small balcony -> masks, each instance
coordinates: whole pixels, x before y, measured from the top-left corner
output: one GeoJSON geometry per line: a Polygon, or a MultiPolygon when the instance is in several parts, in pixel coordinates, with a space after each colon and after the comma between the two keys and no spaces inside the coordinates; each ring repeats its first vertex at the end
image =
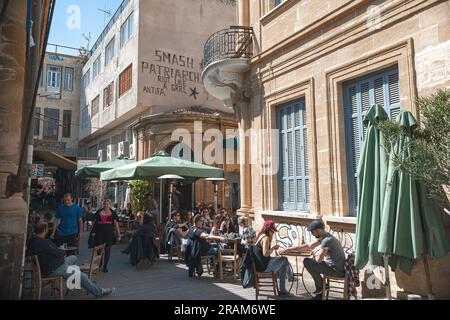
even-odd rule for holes
{"type": "Polygon", "coordinates": [[[231,96],[243,87],[243,73],[248,70],[250,65],[249,61],[253,54],[253,31],[252,27],[232,26],[230,28],[219,31],[211,35],[204,45],[204,61],[202,77],[205,89],[213,96],[224,102],[225,106],[232,107],[231,96]]]}

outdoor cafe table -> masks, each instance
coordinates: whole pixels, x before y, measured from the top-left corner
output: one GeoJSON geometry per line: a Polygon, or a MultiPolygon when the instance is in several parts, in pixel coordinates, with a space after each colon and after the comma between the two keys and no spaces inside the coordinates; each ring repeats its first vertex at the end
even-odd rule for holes
{"type": "MultiPolygon", "coordinates": [[[[303,272],[299,272],[298,262],[298,258],[301,257],[305,258],[306,257],[311,257],[313,252],[309,251],[287,251],[289,252],[284,252],[280,253],[281,256],[290,257],[295,257],[296,264],[296,268],[294,273],[293,274],[296,280],[296,294],[298,294],[298,286],[300,276],[303,280],[303,272]]],[[[310,294],[306,287],[305,288],[309,295],[310,294]]],[[[305,286],[304,283],[302,284],[305,286]]]]}
{"type": "Polygon", "coordinates": [[[59,248],[65,251],[67,256],[76,255],[77,251],[78,251],[78,247],[76,246],[72,246],[68,247],[61,247],[59,248]]]}

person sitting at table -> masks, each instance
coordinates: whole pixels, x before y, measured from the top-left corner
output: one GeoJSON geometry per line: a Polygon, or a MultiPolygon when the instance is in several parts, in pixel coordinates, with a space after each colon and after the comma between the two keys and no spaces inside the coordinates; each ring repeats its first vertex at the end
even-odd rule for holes
{"type": "Polygon", "coordinates": [[[186,227],[187,223],[181,223],[180,218],[181,220],[181,214],[179,210],[174,210],[171,215],[171,219],[167,222],[165,229],[165,240],[164,242],[167,247],[167,251],[172,244],[181,245],[181,238],[185,237],[186,235],[186,231],[183,231],[183,227],[186,227]]]}
{"type": "Polygon", "coordinates": [[[92,229],[92,233],[94,236],[94,246],[105,244],[105,252],[103,260],[103,272],[108,272],[108,264],[110,257],[111,251],[111,247],[117,242],[115,241],[120,241],[121,236],[118,221],[118,217],[114,210],[111,209],[111,203],[109,199],[105,199],[103,202],[103,207],[96,212],[96,216],[93,228],[92,229]]]}
{"type": "Polygon", "coordinates": [[[345,254],[341,244],[335,237],[326,231],[323,222],[319,220],[314,220],[308,225],[307,230],[317,239],[309,244],[304,244],[298,247],[290,247],[283,252],[288,253],[291,251],[311,251],[319,247],[321,248],[314,254],[314,258],[306,258],[303,260],[303,264],[306,270],[310,273],[314,280],[316,289],[314,293],[316,296],[312,299],[317,300],[322,300],[323,282],[322,274],[337,277],[344,277],[345,273],[344,269],[345,261],[345,254]]]}
{"type": "Polygon", "coordinates": [[[130,263],[137,266],[140,269],[148,268],[149,264],[154,262],[157,257],[157,248],[155,243],[156,231],[156,226],[153,219],[152,215],[147,213],[143,215],[143,221],[134,235],[130,253],[130,263]]]}
{"type": "Polygon", "coordinates": [[[226,242],[226,238],[219,236],[215,236],[206,232],[203,228],[203,217],[199,214],[194,217],[194,226],[190,228],[187,235],[189,239],[189,242],[186,248],[185,254],[186,258],[186,265],[189,267],[188,272],[189,277],[193,277],[195,271],[200,277],[203,272],[203,270],[201,258],[202,256],[213,255],[217,256],[218,252],[218,248],[217,244],[213,244],[209,243],[209,240],[216,240],[222,242],[226,242]]]}
{"type": "Polygon", "coordinates": [[[126,208],[122,210],[121,214],[129,218],[130,219],[134,219],[133,210],[132,211],[132,206],[131,202],[127,202],[126,207],[126,208]]]}
{"type": "Polygon", "coordinates": [[[213,226],[210,232],[211,235],[218,236],[221,234],[221,228],[223,217],[219,214],[218,214],[214,216],[213,221],[213,226]]]}
{"type": "Polygon", "coordinates": [[[206,207],[202,209],[203,225],[204,223],[203,227],[209,234],[211,231],[212,227],[211,223],[212,224],[209,210],[206,207]]]}
{"type": "Polygon", "coordinates": [[[285,296],[290,294],[285,287],[286,278],[293,282],[293,277],[287,257],[271,257],[271,255],[275,250],[280,249],[278,245],[271,247],[271,244],[273,237],[277,231],[274,221],[264,221],[264,224],[257,236],[257,240],[253,250],[255,267],[257,272],[277,272],[279,275],[280,290],[279,295],[285,296]]]}
{"type": "MultiPolygon", "coordinates": [[[[76,266],[77,260],[77,256],[70,256],[66,257],[66,252],[55,245],[54,242],[46,238],[48,231],[48,224],[45,222],[40,222],[36,227],[36,235],[29,243],[27,249],[27,256],[38,255],[39,264],[41,269],[41,275],[45,277],[52,277],[61,276],[66,280],[74,273],[67,270],[71,266],[76,266]]],[[[100,287],[89,279],[87,275],[81,272],[80,286],[96,297],[101,297],[112,294],[115,289],[103,288],[100,287]]]]}
{"type": "Polygon", "coordinates": [[[131,248],[133,241],[135,235],[139,228],[143,223],[143,213],[140,211],[136,213],[136,215],[135,220],[131,221],[129,225],[129,230],[126,231],[130,232],[130,234],[127,248],[121,251],[121,253],[126,254],[130,254],[131,248]]]}

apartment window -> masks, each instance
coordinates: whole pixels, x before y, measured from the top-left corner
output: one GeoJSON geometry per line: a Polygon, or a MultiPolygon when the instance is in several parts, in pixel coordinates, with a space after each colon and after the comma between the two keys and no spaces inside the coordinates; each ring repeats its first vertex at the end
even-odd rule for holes
{"type": "Polygon", "coordinates": [[[34,123],[34,136],[39,136],[40,134],[40,129],[41,117],[40,112],[41,114],[41,110],[40,108],[36,108],[35,112],[34,123]]]}
{"type": "Polygon", "coordinates": [[[310,202],[309,195],[309,164],[307,150],[307,132],[305,102],[303,99],[279,107],[277,111],[277,126],[280,132],[280,150],[281,168],[279,176],[279,201],[281,210],[308,210],[310,202]]]}
{"type": "Polygon", "coordinates": [[[62,137],[65,138],[70,138],[71,134],[71,125],[72,115],[72,111],[68,110],[64,110],[63,113],[63,132],[62,137]]]}
{"type": "Polygon", "coordinates": [[[132,13],[122,25],[121,27],[120,34],[120,47],[122,48],[133,35],[134,33],[134,13],[132,13]]]}
{"type": "Polygon", "coordinates": [[[275,6],[277,6],[281,4],[281,3],[285,1],[283,0],[275,0],[275,6]]]}
{"type": "Polygon", "coordinates": [[[130,65],[120,74],[119,79],[119,97],[120,97],[124,94],[131,89],[132,85],[132,65],[130,65]]]}
{"type": "Polygon", "coordinates": [[[57,109],[45,108],[44,113],[44,126],[43,139],[46,140],[57,141],[58,139],[59,123],[59,110],[57,109]]]}
{"type": "Polygon", "coordinates": [[[61,67],[55,66],[48,66],[47,73],[47,91],[52,92],[60,92],[61,86],[61,67]]]}
{"type": "Polygon", "coordinates": [[[373,104],[378,104],[384,107],[387,113],[391,118],[395,118],[400,112],[400,93],[398,68],[391,69],[344,84],[344,102],[347,152],[347,163],[349,195],[349,202],[350,214],[355,216],[357,212],[358,195],[357,184],[357,170],[360,157],[361,148],[364,141],[366,130],[363,121],[366,113],[373,104]]]}
{"type": "Polygon", "coordinates": [[[93,79],[95,79],[101,72],[101,55],[94,61],[93,66],[93,79]]]}
{"type": "Polygon", "coordinates": [[[113,38],[109,43],[106,48],[105,51],[105,68],[110,62],[114,58],[115,52],[115,38],[113,38]]]}
{"type": "Polygon", "coordinates": [[[82,82],[83,84],[83,88],[85,89],[89,86],[90,82],[90,70],[89,68],[85,74],[84,74],[82,82]]]}
{"type": "Polygon", "coordinates": [[[113,102],[114,96],[114,82],[111,82],[104,90],[104,98],[103,109],[105,109],[109,107],[113,102]]]}
{"type": "Polygon", "coordinates": [[[93,117],[99,113],[99,107],[100,97],[99,95],[94,99],[92,101],[91,106],[92,108],[91,113],[92,117],[93,117]]]}
{"type": "Polygon", "coordinates": [[[73,91],[74,74],[74,70],[75,69],[66,67],[65,70],[65,78],[64,89],[67,91],[73,91]]]}

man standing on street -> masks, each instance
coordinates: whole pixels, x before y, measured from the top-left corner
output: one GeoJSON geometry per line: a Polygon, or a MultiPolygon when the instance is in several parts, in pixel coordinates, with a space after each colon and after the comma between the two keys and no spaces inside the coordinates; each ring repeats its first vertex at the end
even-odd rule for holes
{"type": "Polygon", "coordinates": [[[55,215],[55,219],[53,225],[53,232],[50,239],[55,239],[56,245],[60,246],[65,243],[70,247],[74,247],[78,246],[78,242],[81,236],[83,228],[82,209],[78,205],[73,203],[73,199],[71,194],[64,194],[64,204],[59,207],[55,215]]]}

